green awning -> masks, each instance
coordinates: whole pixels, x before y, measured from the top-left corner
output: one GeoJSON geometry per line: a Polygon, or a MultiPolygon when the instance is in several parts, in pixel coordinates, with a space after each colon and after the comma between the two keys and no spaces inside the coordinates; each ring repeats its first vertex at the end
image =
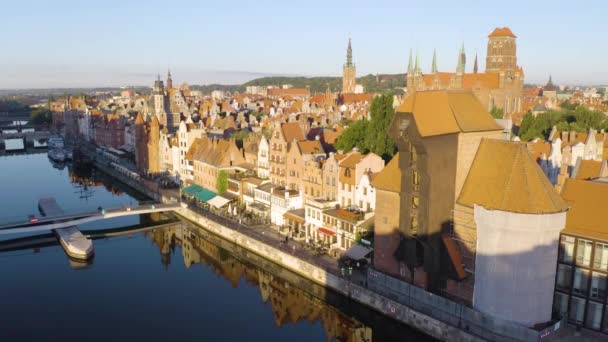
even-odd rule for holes
{"type": "Polygon", "coordinates": [[[197,199],[204,202],[207,202],[213,198],[217,196],[214,192],[204,189],[201,188],[201,191],[198,192],[193,196],[197,199]]]}
{"type": "Polygon", "coordinates": [[[204,190],[201,186],[194,184],[192,184],[182,189],[182,192],[187,194],[191,196],[193,196],[200,192],[200,191],[204,190]]]}

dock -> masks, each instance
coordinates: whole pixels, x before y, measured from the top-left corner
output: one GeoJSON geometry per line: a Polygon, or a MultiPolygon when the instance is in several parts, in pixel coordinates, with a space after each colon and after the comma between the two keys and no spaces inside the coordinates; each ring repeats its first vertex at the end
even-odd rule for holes
{"type": "MultiPolygon", "coordinates": [[[[80,260],[86,260],[92,257],[94,253],[93,243],[80,232],[76,226],[71,226],[64,228],[52,229],[52,231],[57,237],[66,254],[72,258],[80,260]]],[[[53,197],[48,197],[39,199],[38,207],[41,213],[45,216],[60,216],[65,214],[62,208],[61,208],[53,197]]]]}

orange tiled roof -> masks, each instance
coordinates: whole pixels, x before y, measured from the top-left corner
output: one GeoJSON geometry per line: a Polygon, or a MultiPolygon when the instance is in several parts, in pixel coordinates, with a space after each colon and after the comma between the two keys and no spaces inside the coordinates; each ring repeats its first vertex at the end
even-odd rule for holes
{"type": "Polygon", "coordinates": [[[407,97],[406,101],[397,109],[396,117],[403,113],[412,113],[419,132],[422,137],[463,132],[494,131],[502,129],[491,116],[471,91],[442,91],[423,91],[417,92],[407,97]]]}
{"type": "Polygon", "coordinates": [[[567,179],[561,194],[562,197],[570,207],[566,217],[566,226],[563,232],[593,238],[608,240],[608,202],[606,199],[608,192],[608,184],[596,182],[573,179],[567,179]]]}
{"type": "Polygon", "coordinates": [[[510,29],[511,28],[505,27],[501,27],[503,28],[495,28],[492,32],[488,37],[510,37],[517,38],[510,29]]]}
{"type": "Polygon", "coordinates": [[[520,143],[489,139],[483,139],[481,142],[457,202],[463,205],[472,207],[476,204],[482,206],[486,209],[528,214],[543,214],[563,212],[567,210],[567,205],[557,193],[539,166],[531,157],[524,145],[520,143]]]}
{"type": "Polygon", "coordinates": [[[582,160],[578,168],[578,172],[574,178],[581,180],[586,180],[595,178],[600,177],[600,173],[602,165],[602,161],[588,160],[582,160]]]}
{"type": "Polygon", "coordinates": [[[297,143],[301,153],[304,154],[323,154],[325,153],[322,146],[319,141],[315,140],[307,140],[303,141],[300,141],[297,143]]]}
{"type": "Polygon", "coordinates": [[[297,122],[293,122],[289,123],[285,123],[281,125],[282,132],[286,142],[291,142],[295,139],[297,141],[305,140],[304,132],[303,132],[301,127],[299,123],[297,122]]]}
{"type": "Polygon", "coordinates": [[[475,74],[469,73],[463,74],[463,88],[476,88],[491,89],[495,89],[499,88],[499,73],[479,73],[475,74]]]}
{"type": "Polygon", "coordinates": [[[401,192],[401,183],[402,179],[401,170],[399,167],[399,152],[395,154],[395,155],[383,170],[373,177],[372,184],[373,187],[382,190],[394,192],[401,192]]]}

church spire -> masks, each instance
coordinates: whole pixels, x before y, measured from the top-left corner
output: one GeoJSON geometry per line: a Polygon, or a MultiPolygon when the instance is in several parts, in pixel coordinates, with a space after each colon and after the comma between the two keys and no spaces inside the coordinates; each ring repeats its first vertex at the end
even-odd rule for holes
{"type": "Polygon", "coordinates": [[[438,72],[437,68],[436,57],[436,51],[434,48],[432,63],[431,71],[432,73],[436,73],[438,72]]]}
{"type": "Polygon", "coordinates": [[[351,38],[349,38],[347,50],[347,55],[346,66],[351,67],[349,66],[353,66],[352,61],[352,53],[351,38]]]}
{"type": "Polygon", "coordinates": [[[168,67],[167,78],[167,88],[173,88],[171,73],[170,69],[168,67]]]}
{"type": "Polygon", "coordinates": [[[456,72],[459,73],[465,73],[466,57],[464,50],[464,43],[463,43],[460,50],[458,57],[458,62],[456,72]]]}
{"type": "Polygon", "coordinates": [[[412,73],[412,75],[414,71],[412,61],[412,50],[410,47],[409,56],[408,66],[407,70],[408,74],[412,73]]]}
{"type": "Polygon", "coordinates": [[[476,52],[475,57],[473,69],[473,73],[476,74],[478,73],[478,63],[477,54],[476,52]]]}
{"type": "Polygon", "coordinates": [[[420,70],[419,66],[419,62],[418,51],[416,54],[415,64],[414,68],[415,73],[418,73],[420,70]]]}

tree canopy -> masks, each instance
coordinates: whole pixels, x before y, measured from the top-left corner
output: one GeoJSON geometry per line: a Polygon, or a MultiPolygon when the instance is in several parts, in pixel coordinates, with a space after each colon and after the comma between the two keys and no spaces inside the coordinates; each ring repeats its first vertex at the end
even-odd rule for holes
{"type": "Polygon", "coordinates": [[[371,104],[370,111],[370,121],[363,120],[357,121],[351,124],[340,136],[335,145],[338,150],[350,151],[353,147],[357,147],[363,153],[372,152],[380,156],[388,162],[396,152],[396,146],[393,140],[388,134],[388,130],[392,122],[394,116],[393,99],[392,95],[386,94],[374,98],[371,104]]]}
{"type": "Polygon", "coordinates": [[[537,138],[541,138],[546,139],[554,126],[560,131],[570,131],[587,132],[590,128],[598,130],[604,129],[608,129],[608,118],[603,112],[596,110],[592,110],[583,106],[572,106],[571,104],[561,105],[562,110],[550,110],[544,113],[535,116],[531,113],[527,113],[524,117],[519,128],[519,136],[521,140],[528,141],[537,138]]]}
{"type": "Polygon", "coordinates": [[[494,106],[491,110],[490,113],[495,119],[503,119],[504,115],[504,113],[503,109],[499,108],[494,106]]]}
{"type": "Polygon", "coordinates": [[[221,194],[227,191],[228,187],[228,175],[226,171],[222,170],[220,170],[217,177],[216,182],[216,190],[218,194],[221,194]]]}
{"type": "Polygon", "coordinates": [[[32,123],[36,125],[46,124],[50,124],[52,120],[52,113],[49,109],[44,107],[33,109],[30,116],[32,120],[32,123]]]}

